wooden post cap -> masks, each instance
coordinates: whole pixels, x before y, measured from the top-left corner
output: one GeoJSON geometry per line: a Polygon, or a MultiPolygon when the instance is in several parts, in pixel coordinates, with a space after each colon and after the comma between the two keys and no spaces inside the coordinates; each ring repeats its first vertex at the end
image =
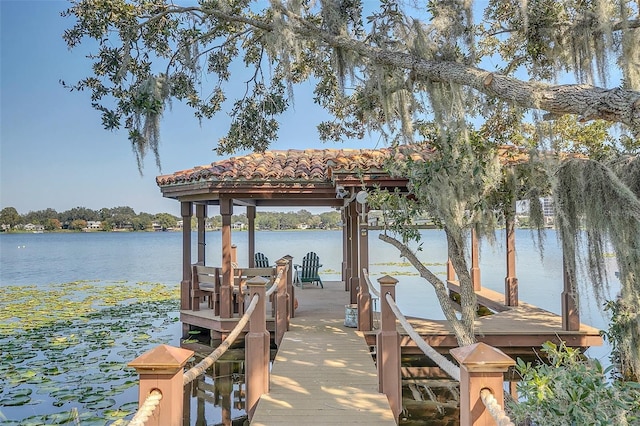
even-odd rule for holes
{"type": "Polygon", "coordinates": [[[378,281],[381,285],[394,285],[398,283],[398,280],[388,275],[385,275],[385,276],[378,278],[377,282],[378,281]]]}
{"type": "Polygon", "coordinates": [[[193,355],[194,351],[181,348],[178,348],[163,344],[151,349],[129,363],[127,365],[136,369],[137,373],[174,374],[183,368],[186,363],[193,355]]]}
{"type": "Polygon", "coordinates": [[[246,281],[247,286],[266,286],[266,284],[270,281],[265,278],[260,276],[256,276],[246,281]]]}
{"type": "Polygon", "coordinates": [[[279,266],[284,266],[288,264],[290,260],[285,257],[282,258],[276,261],[276,265],[279,266]]]}
{"type": "Polygon", "coordinates": [[[456,348],[450,350],[451,355],[470,372],[504,372],[511,366],[515,365],[515,361],[510,357],[500,350],[484,343],[481,342],[470,345],[456,348]]]}

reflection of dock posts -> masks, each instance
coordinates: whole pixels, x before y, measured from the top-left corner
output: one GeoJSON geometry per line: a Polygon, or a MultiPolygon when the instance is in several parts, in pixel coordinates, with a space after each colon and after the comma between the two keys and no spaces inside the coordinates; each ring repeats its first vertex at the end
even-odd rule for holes
{"type": "Polygon", "coordinates": [[[162,395],[158,405],[145,423],[149,426],[178,426],[183,424],[183,397],[184,393],[183,376],[183,369],[185,364],[194,353],[193,351],[164,345],[160,345],[135,359],[127,365],[133,367],[139,375],[139,408],[143,405],[148,395],[154,390],[159,390],[162,395]]]}
{"type": "Polygon", "coordinates": [[[276,262],[277,266],[276,271],[276,276],[278,276],[281,270],[283,273],[282,277],[278,283],[275,296],[275,335],[274,337],[276,345],[279,347],[284,334],[287,329],[287,286],[285,270],[288,262],[284,259],[281,259],[276,262]]]}
{"type": "MultiPolygon", "coordinates": [[[[194,392],[194,397],[196,397],[197,411],[196,415],[196,419],[195,426],[206,426],[207,424],[205,413],[205,392],[204,387],[205,379],[204,375],[200,375],[195,379],[187,386],[191,386],[194,392]],[[199,389],[201,389],[202,395],[203,396],[199,397],[198,392],[199,389]]],[[[190,402],[189,405],[184,405],[187,407],[186,411],[190,411],[190,402]]],[[[185,421],[183,424],[187,424],[185,421]]]]}
{"type": "Polygon", "coordinates": [[[233,365],[231,362],[218,362],[214,364],[214,371],[216,371],[214,379],[214,388],[220,396],[221,415],[222,413],[221,422],[224,425],[231,425],[232,422],[231,417],[231,403],[232,399],[231,396],[233,389],[233,379],[232,381],[233,365]]]}
{"type": "Polygon", "coordinates": [[[480,394],[481,390],[485,388],[491,392],[500,406],[504,407],[504,393],[503,388],[504,374],[510,366],[515,365],[515,361],[498,349],[483,343],[477,343],[466,346],[452,349],[450,352],[460,365],[460,426],[493,425],[495,421],[483,403],[480,394]]]}
{"type": "Polygon", "coordinates": [[[287,310],[287,330],[289,330],[289,326],[290,318],[295,318],[295,288],[293,284],[293,257],[290,255],[286,255],[282,258],[287,261],[289,266],[286,276],[287,302],[288,309],[287,310]]]}
{"type": "Polygon", "coordinates": [[[250,421],[260,397],[269,390],[269,373],[270,335],[266,328],[266,290],[265,286],[268,281],[262,277],[255,277],[247,281],[251,301],[256,293],[260,298],[250,318],[249,327],[249,331],[245,337],[245,380],[247,388],[246,409],[250,421]]]}
{"type": "Polygon", "coordinates": [[[400,354],[401,348],[399,334],[396,327],[396,318],[386,299],[386,295],[390,294],[395,301],[395,286],[398,281],[392,277],[387,275],[377,279],[380,285],[381,303],[381,328],[377,335],[377,363],[379,386],[379,392],[386,394],[388,399],[396,421],[397,423],[402,407],[401,378],[401,363],[400,354]]]}

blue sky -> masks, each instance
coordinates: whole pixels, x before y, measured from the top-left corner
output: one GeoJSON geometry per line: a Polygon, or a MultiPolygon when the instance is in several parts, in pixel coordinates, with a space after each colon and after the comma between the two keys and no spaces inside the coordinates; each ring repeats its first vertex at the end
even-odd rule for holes
{"type": "MultiPolygon", "coordinates": [[[[64,30],[72,25],[71,19],[60,17],[60,12],[69,7],[66,1],[22,1],[0,0],[0,208],[15,207],[20,214],[50,208],[60,212],[79,206],[97,210],[104,207],[130,206],[137,212],[180,214],[178,201],[163,198],[154,180],[159,173],[152,155],[146,158],[143,177],[139,173],[125,131],[113,132],[103,130],[99,113],[91,108],[88,93],[68,92],[58,81],[74,82],[89,74],[91,62],[84,56],[92,50],[88,45],[69,51],[61,36],[64,30]]],[[[213,120],[200,125],[187,108],[175,102],[172,109],[166,112],[162,122],[161,145],[162,175],[220,160],[212,150],[227,130],[229,120],[224,112],[213,120]]],[[[326,116],[311,100],[312,85],[307,84],[295,89],[295,109],[282,116],[279,139],[272,144],[272,149],[305,148],[375,147],[379,141],[375,139],[339,144],[324,144],[318,140],[316,125],[326,116]]]]}

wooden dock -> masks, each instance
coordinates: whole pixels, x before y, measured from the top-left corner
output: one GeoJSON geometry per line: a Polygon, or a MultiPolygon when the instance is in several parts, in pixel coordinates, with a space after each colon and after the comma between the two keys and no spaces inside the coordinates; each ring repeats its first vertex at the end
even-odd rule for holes
{"type": "Polygon", "coordinates": [[[286,332],[272,367],[270,392],[259,399],[251,424],[255,426],[279,426],[307,424],[320,425],[355,424],[378,425],[396,425],[387,397],[378,392],[377,371],[363,335],[355,330],[344,326],[345,306],[348,302],[349,295],[341,282],[324,282],[324,289],[310,285],[296,291],[299,304],[296,316],[291,322],[290,330],[286,332]]]}

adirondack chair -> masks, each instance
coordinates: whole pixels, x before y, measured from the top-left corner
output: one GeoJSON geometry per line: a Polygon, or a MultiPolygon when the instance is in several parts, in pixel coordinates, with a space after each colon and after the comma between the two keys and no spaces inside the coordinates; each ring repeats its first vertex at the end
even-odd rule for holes
{"type": "Polygon", "coordinates": [[[319,276],[319,268],[323,266],[320,263],[318,255],[314,252],[309,252],[302,258],[302,265],[293,265],[296,272],[296,279],[302,288],[305,282],[315,283],[323,288],[323,284],[319,276]]]}
{"type": "Polygon", "coordinates": [[[267,268],[270,266],[269,263],[269,259],[262,253],[259,252],[254,254],[255,266],[257,268],[267,268]]]}

